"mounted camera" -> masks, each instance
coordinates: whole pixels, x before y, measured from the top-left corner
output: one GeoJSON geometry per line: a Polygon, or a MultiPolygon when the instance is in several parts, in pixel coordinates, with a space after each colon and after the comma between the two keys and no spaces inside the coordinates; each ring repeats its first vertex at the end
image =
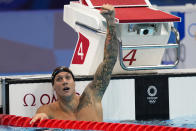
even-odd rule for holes
{"type": "Polygon", "coordinates": [[[136,30],[137,34],[144,36],[146,36],[153,35],[155,31],[155,24],[130,24],[129,26],[129,30],[128,28],[129,32],[135,32],[136,30]]]}

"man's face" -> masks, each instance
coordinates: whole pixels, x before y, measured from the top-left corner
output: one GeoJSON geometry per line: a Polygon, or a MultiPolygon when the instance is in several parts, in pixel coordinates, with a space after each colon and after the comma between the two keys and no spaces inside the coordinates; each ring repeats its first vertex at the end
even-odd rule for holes
{"type": "Polygon", "coordinates": [[[72,96],[70,95],[75,94],[75,83],[71,74],[67,72],[62,72],[58,73],[55,77],[54,81],[54,85],[53,85],[57,95],[61,97],[66,96],[72,96]]]}

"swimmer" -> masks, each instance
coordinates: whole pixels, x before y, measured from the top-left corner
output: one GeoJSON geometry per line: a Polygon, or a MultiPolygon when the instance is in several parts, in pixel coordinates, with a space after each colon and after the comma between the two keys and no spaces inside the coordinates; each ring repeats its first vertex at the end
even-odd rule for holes
{"type": "Polygon", "coordinates": [[[107,31],[104,50],[104,58],[102,63],[98,67],[95,73],[92,81],[87,86],[81,96],[77,95],[75,89],[75,85],[74,76],[72,72],[68,68],[64,67],[57,67],[52,74],[52,83],[53,87],[56,92],[57,96],[57,101],[43,106],[39,107],[36,113],[32,119],[30,123],[32,123],[39,119],[41,120],[46,119],[72,120],[85,121],[96,121],[100,122],[103,121],[103,116],[101,100],[110,81],[112,71],[117,59],[119,41],[117,40],[115,22],[115,11],[113,6],[107,4],[102,6],[101,15],[106,19],[107,25],[107,31]]]}

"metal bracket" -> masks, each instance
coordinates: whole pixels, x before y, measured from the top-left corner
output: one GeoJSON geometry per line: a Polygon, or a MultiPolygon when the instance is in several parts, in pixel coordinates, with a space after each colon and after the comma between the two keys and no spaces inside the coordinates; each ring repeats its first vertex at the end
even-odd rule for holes
{"type": "Polygon", "coordinates": [[[122,45],[122,43],[120,43],[119,48],[119,59],[121,67],[125,70],[131,71],[132,70],[145,70],[162,69],[168,69],[176,67],[179,62],[180,56],[180,38],[179,33],[175,27],[171,27],[171,31],[175,33],[176,38],[176,42],[175,44],[159,45],[142,45],[136,46],[122,45]],[[144,66],[126,67],[123,62],[123,50],[140,49],[154,49],[156,48],[177,48],[177,52],[176,57],[177,55],[176,62],[175,60],[174,64],[164,65],[146,66],[144,66]]]}

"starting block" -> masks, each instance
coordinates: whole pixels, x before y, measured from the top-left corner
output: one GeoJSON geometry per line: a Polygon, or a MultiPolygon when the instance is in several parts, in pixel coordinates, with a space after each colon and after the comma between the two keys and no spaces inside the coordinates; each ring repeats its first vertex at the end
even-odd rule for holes
{"type": "Polygon", "coordinates": [[[105,0],[81,0],[78,2],[72,2],[68,5],[64,5],[64,21],[75,30],[78,34],[78,39],[76,47],[70,64],[70,68],[75,75],[93,75],[95,72],[98,66],[103,60],[105,39],[106,37],[106,22],[100,13],[101,6],[104,4],[112,4],[115,8],[115,19],[118,39],[120,40],[118,59],[115,65],[113,70],[113,74],[125,74],[130,73],[131,70],[146,70],[159,69],[172,68],[176,66],[178,62],[179,56],[180,45],[179,44],[179,34],[177,30],[172,26],[174,22],[179,22],[180,18],[172,15],[153,8],[148,0],[105,0]],[[166,48],[177,48],[177,57],[173,64],[169,65],[161,65],[161,61],[166,48]],[[168,44],[168,40],[171,32],[174,32],[176,36],[176,43],[172,44],[168,44]]]}

